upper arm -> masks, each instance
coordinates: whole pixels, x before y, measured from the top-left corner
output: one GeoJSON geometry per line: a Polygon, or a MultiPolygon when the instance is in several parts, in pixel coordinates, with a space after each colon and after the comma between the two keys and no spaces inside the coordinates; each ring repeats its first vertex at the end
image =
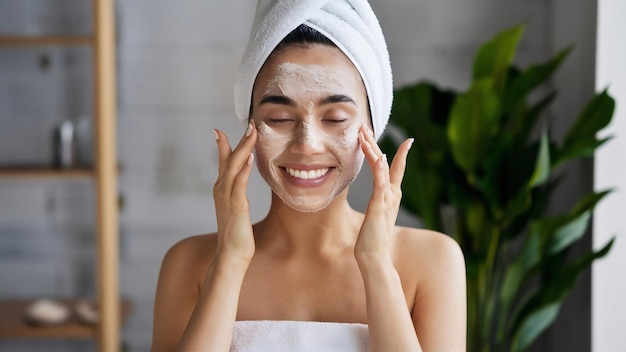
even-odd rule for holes
{"type": "Polygon", "coordinates": [[[198,262],[194,259],[197,248],[197,239],[189,238],[179,242],[169,249],[164,258],[161,267],[155,297],[153,324],[152,351],[171,351],[175,349],[184,331],[195,306],[199,293],[199,279],[198,262]]]}
{"type": "Polygon", "coordinates": [[[466,288],[465,265],[463,254],[457,243],[449,237],[438,233],[432,233],[428,242],[429,251],[420,251],[423,255],[422,267],[414,302],[412,314],[413,323],[424,351],[466,351],[466,288]]]}

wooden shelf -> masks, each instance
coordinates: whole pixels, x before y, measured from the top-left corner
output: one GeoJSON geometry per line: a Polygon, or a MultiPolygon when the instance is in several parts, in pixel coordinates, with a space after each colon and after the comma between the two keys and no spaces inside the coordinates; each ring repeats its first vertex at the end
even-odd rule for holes
{"type": "Polygon", "coordinates": [[[47,45],[70,46],[91,45],[93,42],[93,36],[16,36],[0,36],[0,46],[43,46],[47,45]]]}
{"type": "Polygon", "coordinates": [[[67,177],[90,178],[94,180],[96,197],[97,261],[97,298],[101,322],[96,326],[87,326],[75,321],[52,327],[35,327],[27,324],[24,320],[24,308],[33,301],[0,300],[0,337],[76,337],[97,338],[99,351],[118,351],[120,344],[120,326],[129,309],[129,304],[119,298],[119,261],[118,195],[117,176],[119,169],[116,164],[116,87],[117,71],[116,67],[115,0],[92,0],[93,24],[92,35],[80,36],[58,36],[54,35],[34,36],[0,35],[0,46],[19,47],[34,47],[50,45],[65,46],[86,46],[92,50],[94,103],[94,161],[99,167],[91,169],[56,169],[43,167],[27,168],[9,168],[0,166],[0,179],[67,177]]]}
{"type": "Polygon", "coordinates": [[[44,167],[0,167],[0,179],[19,178],[89,178],[94,177],[94,170],[86,168],[81,168],[59,169],[44,167]]]}
{"type": "MultiPolygon", "coordinates": [[[[34,300],[22,299],[0,299],[0,338],[97,338],[99,326],[83,323],[73,314],[67,322],[58,325],[44,326],[33,325],[25,320],[25,312],[27,308],[34,300]]],[[[123,322],[129,315],[131,308],[130,300],[124,299],[121,302],[121,312],[120,316],[123,322]]],[[[59,299],[59,301],[64,303],[73,308],[77,300],[59,299]]]]}

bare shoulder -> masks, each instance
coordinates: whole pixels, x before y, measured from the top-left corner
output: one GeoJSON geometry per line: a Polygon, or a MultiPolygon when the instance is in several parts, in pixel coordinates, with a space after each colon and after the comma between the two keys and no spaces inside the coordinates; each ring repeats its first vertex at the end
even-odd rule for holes
{"type": "Polygon", "coordinates": [[[438,232],[419,229],[397,227],[395,264],[402,280],[412,319],[423,349],[437,351],[464,351],[466,338],[466,274],[464,257],[461,249],[455,240],[448,236],[438,232]]]}
{"type": "Polygon", "coordinates": [[[153,351],[160,350],[166,351],[173,350],[182,335],[196,303],[204,275],[213,258],[217,241],[215,235],[199,235],[186,238],[173,245],[166,253],[161,266],[155,297],[153,328],[153,351]]]}
{"type": "Polygon", "coordinates": [[[210,234],[206,235],[198,235],[185,238],[177,242],[168,250],[163,259],[160,270],[156,296],[157,300],[162,297],[168,297],[168,300],[177,299],[183,297],[194,299],[198,294],[206,272],[214,256],[217,240],[215,235],[210,234]]]}
{"type": "Polygon", "coordinates": [[[407,274],[419,279],[424,279],[430,277],[444,275],[451,272],[465,271],[465,262],[462,250],[456,241],[451,237],[439,232],[429,230],[404,227],[396,227],[395,258],[396,265],[400,268],[407,274]]]}
{"type": "Polygon", "coordinates": [[[217,236],[214,234],[205,234],[188,237],[181,240],[174,244],[167,252],[163,260],[162,270],[172,269],[177,272],[194,273],[204,272],[213,259],[216,250],[217,242],[217,236]]]}
{"type": "Polygon", "coordinates": [[[439,232],[430,230],[396,226],[396,250],[400,255],[407,254],[425,256],[432,259],[443,256],[445,260],[449,256],[453,259],[463,256],[461,249],[456,241],[449,236],[439,232]]]}

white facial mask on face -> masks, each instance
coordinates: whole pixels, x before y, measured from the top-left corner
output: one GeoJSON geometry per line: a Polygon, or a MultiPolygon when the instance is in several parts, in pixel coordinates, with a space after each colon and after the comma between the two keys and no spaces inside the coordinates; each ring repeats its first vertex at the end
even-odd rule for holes
{"type": "Polygon", "coordinates": [[[359,146],[358,137],[359,128],[368,118],[354,119],[342,129],[335,127],[331,130],[327,130],[315,114],[315,103],[322,97],[333,94],[344,94],[348,90],[342,83],[346,78],[330,67],[318,65],[304,65],[288,62],[277,66],[274,76],[268,81],[265,95],[282,95],[294,100],[299,107],[300,115],[292,118],[291,127],[287,128],[262,122],[258,123],[258,140],[256,146],[257,165],[261,175],[280,199],[293,209],[304,212],[316,212],[325,208],[341,194],[357,176],[363,164],[364,156],[359,146]],[[293,163],[321,165],[318,174],[324,172],[325,167],[330,167],[328,177],[320,187],[298,187],[287,182],[284,167],[286,163],[293,163]]]}

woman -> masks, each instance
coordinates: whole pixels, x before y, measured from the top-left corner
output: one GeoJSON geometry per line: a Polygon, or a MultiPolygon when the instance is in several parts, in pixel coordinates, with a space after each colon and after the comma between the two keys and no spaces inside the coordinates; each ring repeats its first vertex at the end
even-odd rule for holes
{"type": "MultiPolygon", "coordinates": [[[[394,226],[401,198],[400,187],[412,138],[402,142],[390,166],[376,143],[388,118],[380,107],[381,95],[375,89],[391,85],[376,84],[376,77],[385,77],[385,69],[370,78],[372,66],[359,61],[359,56],[322,25],[300,19],[293,15],[300,25],[288,34],[253,35],[253,42],[279,36],[279,45],[270,45],[269,55],[249,55],[260,63],[260,69],[251,69],[253,86],[248,95],[249,126],[237,146],[231,150],[228,138],[222,131],[215,131],[219,157],[219,175],[214,187],[214,195],[218,228],[217,233],[187,238],[171,248],[164,258],[157,288],[154,316],[153,351],[163,351],[294,350],[460,351],[465,349],[465,273],[463,256],[457,244],[447,236],[430,231],[394,226]],[[272,189],[271,208],[264,220],[251,225],[245,188],[255,159],[261,174],[272,189]],[[353,210],[347,202],[348,186],[356,177],[365,159],[372,171],[374,182],[372,195],[365,214],[353,210]]],[[[348,6],[338,9],[325,5],[295,11],[354,11],[372,27],[367,1],[348,1],[348,6]]],[[[274,21],[272,11],[286,6],[279,1],[269,5],[260,3],[255,23],[263,29],[263,20],[274,21]]]]}

